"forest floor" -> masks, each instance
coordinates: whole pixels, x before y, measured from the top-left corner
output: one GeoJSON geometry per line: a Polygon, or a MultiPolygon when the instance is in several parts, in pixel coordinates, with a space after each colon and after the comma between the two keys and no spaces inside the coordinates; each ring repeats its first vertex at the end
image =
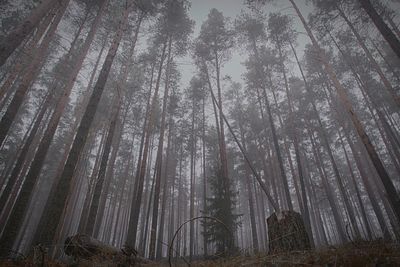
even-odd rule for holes
{"type": "MultiPolygon", "coordinates": [[[[381,241],[369,242],[361,241],[363,242],[354,242],[338,247],[330,247],[322,249],[303,251],[293,251],[295,252],[268,255],[260,253],[254,256],[240,256],[229,258],[215,260],[192,262],[190,266],[197,267],[209,267],[214,266],[223,267],[256,266],[275,267],[298,266],[349,266],[353,267],[376,266],[400,266],[400,244],[386,243],[381,241]]],[[[189,266],[182,261],[181,263],[171,266],[189,266]]],[[[155,265],[146,265],[146,267],[151,266],[168,266],[168,264],[161,265],[156,263],[155,265]]]]}
{"type": "MultiPolygon", "coordinates": [[[[342,246],[336,247],[331,246],[323,249],[303,251],[297,251],[270,255],[261,253],[250,256],[236,256],[236,257],[194,261],[189,264],[182,260],[177,261],[172,260],[172,266],[183,267],[183,266],[200,267],[233,267],[256,266],[275,267],[298,266],[349,266],[353,267],[384,266],[400,266],[400,244],[386,243],[382,241],[367,242],[364,241],[360,242],[353,242],[342,246]]],[[[0,266],[37,266],[56,267],[79,266],[86,267],[118,266],[108,262],[87,262],[84,264],[79,264],[69,265],[48,260],[42,265],[33,264],[32,259],[27,258],[17,261],[0,261],[0,266]]],[[[169,266],[168,261],[164,261],[137,265],[134,266],[153,267],[162,267],[169,266]]]]}

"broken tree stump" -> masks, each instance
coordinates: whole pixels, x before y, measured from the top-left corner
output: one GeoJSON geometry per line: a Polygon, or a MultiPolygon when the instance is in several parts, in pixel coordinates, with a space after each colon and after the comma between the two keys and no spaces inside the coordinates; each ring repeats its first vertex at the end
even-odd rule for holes
{"type": "Polygon", "coordinates": [[[269,253],[275,253],[286,252],[311,249],[311,245],[310,240],[308,235],[302,218],[300,214],[296,212],[292,211],[280,211],[272,214],[267,220],[268,229],[269,249],[269,253]]]}
{"type": "Polygon", "coordinates": [[[67,255],[72,257],[76,260],[80,262],[81,260],[85,261],[89,261],[93,263],[101,263],[101,265],[95,265],[98,266],[109,266],[106,264],[110,264],[113,266],[137,266],[137,264],[146,263],[150,263],[150,261],[137,255],[137,250],[130,248],[119,249],[115,247],[105,244],[100,241],[93,238],[87,235],[79,234],[69,237],[67,237],[64,243],[64,250],[67,255]]]}

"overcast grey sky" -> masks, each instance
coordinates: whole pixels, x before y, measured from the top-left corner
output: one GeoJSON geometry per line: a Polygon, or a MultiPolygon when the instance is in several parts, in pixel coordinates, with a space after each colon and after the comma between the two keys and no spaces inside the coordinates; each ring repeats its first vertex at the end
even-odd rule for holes
{"type": "MultiPolygon", "coordinates": [[[[194,31],[193,38],[197,37],[202,24],[207,18],[208,13],[212,8],[216,8],[223,13],[225,17],[229,17],[234,20],[241,10],[246,10],[245,0],[191,0],[192,5],[189,13],[191,17],[196,23],[194,31]]],[[[234,81],[241,82],[241,76],[245,71],[245,67],[240,63],[246,60],[247,55],[240,54],[240,50],[236,49],[233,51],[231,60],[225,64],[222,72],[222,76],[227,75],[231,76],[234,81]]],[[[278,0],[271,4],[267,4],[264,8],[266,12],[279,12],[287,14],[293,14],[294,12],[289,1],[287,0],[278,0]]],[[[191,57],[186,57],[177,61],[181,63],[182,79],[183,85],[187,86],[191,78],[195,73],[195,67],[189,63],[191,63],[191,57]]],[[[298,5],[302,12],[306,15],[309,13],[311,8],[305,4],[305,0],[298,0],[298,5]]],[[[309,41],[306,38],[300,36],[300,42],[304,43],[309,41]]],[[[303,30],[299,24],[299,30],[303,32],[303,30]]]]}

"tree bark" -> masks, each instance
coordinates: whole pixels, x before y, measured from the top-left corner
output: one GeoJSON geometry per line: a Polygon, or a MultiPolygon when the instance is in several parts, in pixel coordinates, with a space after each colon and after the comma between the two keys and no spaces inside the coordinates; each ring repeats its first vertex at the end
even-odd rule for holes
{"type": "Polygon", "coordinates": [[[391,240],[390,236],[386,222],[385,222],[383,213],[377,201],[376,196],[374,192],[374,187],[371,183],[366,172],[366,169],[356,148],[349,134],[348,129],[344,128],[345,132],[345,136],[348,143],[352,152],[357,168],[359,172],[369,199],[371,203],[374,212],[377,219],[385,240],[391,240]]]}
{"type": "MultiPolygon", "coordinates": [[[[279,165],[280,173],[283,183],[283,187],[286,200],[288,209],[293,211],[293,204],[292,204],[288,181],[287,177],[283,163],[283,160],[280,149],[278,139],[276,132],[276,128],[274,123],[271,109],[266,90],[264,83],[259,86],[261,86],[267,112],[272,134],[273,142],[275,149],[279,165]]],[[[260,69],[261,67],[259,61],[259,55],[256,43],[254,39],[252,41],[253,49],[257,62],[257,66],[256,68],[260,77],[265,76],[260,69]]],[[[270,79],[270,86],[272,86],[270,79]]]]}
{"type": "Polygon", "coordinates": [[[23,41],[33,30],[47,14],[51,11],[54,6],[68,5],[69,0],[62,0],[58,1],[50,0],[42,0],[35,9],[31,12],[29,16],[22,21],[13,31],[8,34],[0,44],[0,66],[4,65],[9,56],[14,52],[23,41]]]}
{"type": "MultiPolygon", "coordinates": [[[[306,229],[308,233],[311,247],[315,246],[313,238],[313,233],[311,225],[311,217],[308,205],[305,185],[304,178],[305,180],[300,154],[299,144],[297,131],[295,125],[293,128],[293,132],[289,132],[289,136],[291,136],[294,145],[296,161],[300,183],[301,192],[302,196],[299,200],[299,202],[302,201],[303,210],[304,210],[303,218],[306,229]]],[[[289,108],[289,123],[293,122],[295,118],[294,117],[293,110],[294,110],[291,98],[289,91],[289,85],[285,68],[283,55],[282,51],[282,47],[278,37],[277,38],[277,43],[282,75],[283,73],[286,95],[287,100],[289,108]]],[[[293,181],[296,185],[296,182],[293,176],[293,181]]],[[[290,157],[290,154],[287,155],[290,157]]]]}
{"type": "Polygon", "coordinates": [[[362,39],[360,35],[351,22],[342,9],[338,6],[337,5],[337,9],[339,12],[340,16],[344,19],[356,38],[358,43],[362,48],[373,67],[378,74],[382,81],[387,91],[397,106],[400,106],[400,98],[396,93],[394,89],[389,81],[386,77],[381,68],[378,64],[362,39]]]}
{"type": "Polygon", "coordinates": [[[338,233],[339,240],[342,244],[343,243],[347,240],[344,227],[341,219],[341,215],[339,213],[339,209],[335,200],[331,187],[328,182],[326,172],[323,166],[323,163],[319,152],[317,148],[315,143],[313,133],[312,135],[311,130],[308,130],[309,137],[311,142],[313,154],[316,161],[316,163],[321,179],[324,188],[327,195],[328,200],[331,207],[334,219],[338,233]]]}
{"type": "MultiPolygon", "coordinates": [[[[96,181],[94,192],[89,211],[88,223],[86,225],[85,234],[93,236],[97,236],[99,230],[95,231],[95,224],[96,220],[101,221],[102,216],[98,216],[99,214],[99,208],[102,208],[102,205],[99,206],[101,194],[103,192],[107,192],[108,188],[104,188],[105,182],[107,164],[108,164],[113,141],[116,130],[116,126],[119,119],[120,112],[120,108],[122,104],[122,92],[125,88],[125,86],[128,74],[128,66],[133,56],[139,31],[140,26],[143,16],[139,16],[139,21],[136,28],[134,40],[129,52],[128,59],[126,66],[122,67],[119,82],[117,86],[112,106],[112,110],[111,113],[112,115],[106,140],[104,150],[101,161],[98,175],[96,181]]],[[[115,155],[116,153],[116,149],[114,149],[115,155]]],[[[96,224],[99,225],[99,222],[96,224]]]]}
{"type": "MultiPolygon", "coordinates": [[[[206,141],[205,143],[206,130],[205,105],[205,95],[202,101],[202,156],[203,186],[203,212],[206,212],[207,206],[207,187],[206,168],[206,141]]],[[[203,248],[204,256],[207,257],[208,255],[207,241],[205,233],[206,233],[206,218],[203,225],[203,248]]],[[[173,214],[171,215],[169,216],[173,216],[173,214]]]]}
{"type": "MultiPolygon", "coordinates": [[[[167,105],[169,96],[169,92],[170,84],[169,86],[170,72],[170,66],[172,58],[172,39],[170,36],[168,43],[167,61],[165,87],[163,99],[160,130],[160,134],[157,152],[157,159],[158,163],[155,172],[156,172],[155,179],[155,189],[154,194],[153,205],[152,222],[150,235],[149,254],[149,259],[155,259],[156,253],[156,241],[159,207],[159,203],[161,188],[161,183],[163,160],[164,136],[165,135],[166,121],[167,105]]],[[[164,227],[161,224],[160,227],[164,227]]],[[[163,237],[159,237],[159,239],[163,237]]]]}
{"type": "Polygon", "coordinates": [[[2,145],[11,126],[16,116],[30,87],[34,80],[38,75],[40,71],[41,63],[45,61],[48,55],[47,53],[50,43],[54,36],[57,29],[58,25],[62,18],[67,7],[69,0],[66,0],[62,6],[57,12],[57,14],[51,24],[45,36],[35,54],[34,57],[30,63],[29,67],[27,67],[24,75],[21,79],[21,81],[16,91],[12,100],[2,118],[0,122],[0,146],[2,145]]]}
{"type": "Polygon", "coordinates": [[[362,216],[362,220],[364,224],[366,232],[366,237],[367,235],[368,240],[372,240],[372,231],[370,227],[365,209],[365,207],[363,204],[360,191],[358,187],[355,175],[347,152],[344,143],[343,138],[339,130],[339,137],[343,151],[345,155],[346,162],[349,168],[349,170],[351,177],[352,186],[353,186],[356,193],[357,200],[360,207],[361,214],[362,216]]]}
{"type": "Polygon", "coordinates": [[[87,212],[90,208],[91,201],[93,194],[94,185],[96,180],[95,180],[98,175],[99,168],[102,157],[102,156],[104,149],[104,144],[106,139],[107,133],[107,129],[108,128],[104,127],[105,128],[102,132],[99,146],[96,152],[97,153],[92,172],[89,178],[88,179],[88,186],[84,202],[83,203],[83,207],[81,216],[79,221],[78,232],[79,233],[84,233],[86,228],[89,217],[89,213],[87,212]]]}
{"type": "Polygon", "coordinates": [[[116,33],[104,62],[90,99],[79,126],[65,165],[55,190],[55,197],[48,200],[45,207],[49,212],[48,216],[42,217],[40,221],[41,225],[45,226],[46,232],[44,233],[36,233],[38,242],[45,244],[51,244],[57,231],[58,224],[61,222],[63,210],[66,204],[66,201],[69,194],[69,189],[71,182],[71,178],[74,174],[77,163],[84,146],[102,94],[113,62],[126,27],[129,13],[131,9],[131,5],[127,5],[124,10],[116,33]]]}
{"type": "MultiPolygon", "coordinates": [[[[55,110],[52,115],[35,155],[16,202],[8,224],[10,228],[6,228],[7,232],[14,233],[22,221],[21,216],[26,209],[32,194],[33,194],[33,189],[39,176],[50,145],[53,138],[63,111],[67,103],[69,95],[75,82],[75,79],[83,62],[84,58],[87,53],[99,24],[102,12],[99,13],[89,34],[85,42],[84,48],[73,71],[69,75],[64,93],[58,100],[55,110]]],[[[103,5],[103,11],[105,6],[103,5]]]]}
{"type": "Polygon", "coordinates": [[[117,98],[119,96],[115,96],[116,98],[113,105],[111,114],[112,114],[111,120],[109,126],[102,156],[99,170],[94,188],[91,204],[89,208],[88,215],[88,221],[86,225],[85,233],[90,236],[92,236],[94,228],[97,212],[98,212],[100,196],[103,188],[105,173],[110,153],[116,126],[120,111],[119,107],[121,102],[117,98]]]}
{"type": "Polygon", "coordinates": [[[400,58],[400,41],[392,31],[383,20],[381,16],[377,13],[376,9],[373,6],[370,0],[359,0],[359,2],[361,6],[366,12],[369,16],[384,38],[391,47],[397,56],[400,58]]]}
{"type": "MultiPolygon", "coordinates": [[[[223,107],[222,96],[220,81],[220,65],[217,51],[215,51],[214,54],[216,73],[217,91],[219,111],[219,122],[220,140],[219,138],[220,144],[220,157],[221,165],[225,187],[226,188],[229,188],[229,177],[227,161],[226,149],[226,145],[224,129],[223,114],[222,116],[223,111],[223,107]]],[[[227,194],[229,194],[230,190],[228,189],[227,190],[227,194]]]]}
{"type": "Polygon", "coordinates": [[[28,65],[29,61],[33,59],[38,47],[38,43],[45,33],[48,27],[56,14],[48,14],[43,20],[40,24],[34,36],[23,49],[23,50],[6,79],[2,85],[0,89],[0,99],[3,99],[3,97],[11,88],[18,76],[24,68],[28,65]]]}
{"type": "MultiPolygon", "coordinates": [[[[22,168],[26,160],[28,152],[37,133],[48,108],[51,98],[51,93],[49,93],[42,104],[33,126],[30,132],[28,137],[25,142],[18,157],[15,162],[16,162],[14,167],[4,189],[2,192],[0,199],[0,214],[2,214],[4,208],[7,200],[12,190],[16,183],[22,168]]],[[[2,177],[5,179],[8,177],[2,177]]]]}
{"type": "MultiPolygon", "coordinates": [[[[292,4],[301,20],[312,42],[315,49],[316,49],[324,67],[326,72],[332,81],[334,86],[343,105],[347,111],[356,130],[363,143],[372,162],[383,184],[390,203],[398,220],[400,220],[400,199],[396,189],[377,152],[371,141],[354,110],[344,88],[340,83],[332,66],[329,62],[314,36],[297,6],[293,0],[289,0],[292,4]]],[[[359,0],[363,3],[370,4],[369,0],[359,0]]],[[[400,45],[399,43],[398,54],[400,58],[400,45]]]]}
{"type": "Polygon", "coordinates": [[[164,229],[168,227],[165,224],[166,210],[167,205],[167,201],[172,201],[172,198],[168,199],[170,183],[169,179],[170,175],[169,176],[170,164],[171,150],[172,142],[171,144],[172,136],[174,131],[173,124],[173,117],[172,113],[169,114],[168,127],[169,129],[167,143],[165,159],[164,170],[163,174],[164,178],[163,184],[161,205],[161,214],[158,232],[158,240],[156,248],[156,259],[161,259],[163,255],[163,247],[165,247],[166,242],[164,242],[164,229]]]}
{"type": "Polygon", "coordinates": [[[157,101],[160,84],[163,65],[165,58],[167,43],[163,45],[160,63],[155,89],[150,108],[147,121],[143,151],[142,159],[140,165],[138,172],[138,176],[135,182],[134,192],[134,196],[132,199],[131,207],[131,211],[129,221],[128,233],[126,243],[128,246],[133,247],[135,246],[137,233],[138,224],[139,220],[140,208],[142,201],[143,186],[147,164],[147,160],[149,149],[149,144],[152,133],[155,113],[155,106],[157,101]]]}
{"type": "MultiPolygon", "coordinates": [[[[192,104],[191,121],[190,142],[190,182],[190,193],[189,214],[189,218],[194,218],[195,195],[196,171],[196,151],[197,145],[195,123],[195,100],[193,95],[192,104]]],[[[195,242],[194,231],[194,221],[190,221],[189,226],[189,258],[191,262],[194,254],[194,246],[195,242]]],[[[220,150],[222,147],[221,142],[220,144],[220,150]]],[[[222,153],[221,156],[222,159],[222,153]]]]}
{"type": "MultiPolygon", "coordinates": [[[[247,165],[245,168],[245,181],[248,198],[249,211],[251,231],[253,249],[254,251],[252,252],[257,253],[259,250],[257,232],[257,230],[255,218],[255,213],[254,209],[253,196],[251,188],[251,182],[250,175],[247,165]]],[[[239,124],[241,140],[243,148],[247,151],[246,146],[244,132],[241,119],[239,119],[239,124]]]]}
{"type": "MultiPolygon", "coordinates": [[[[24,77],[14,96],[14,97],[3,117],[0,123],[0,143],[2,144],[14,119],[32,80],[39,72],[37,68],[41,61],[43,61],[51,40],[63,15],[67,5],[68,0],[59,11],[52,23],[46,35],[38,52],[28,68],[27,73],[24,77]]],[[[28,192],[28,194],[24,194],[24,198],[19,196],[17,201],[5,227],[5,230],[0,240],[0,243],[3,244],[0,250],[0,256],[8,256],[17,236],[19,228],[22,224],[26,206],[29,201],[31,192],[28,192]]],[[[33,188],[35,181],[24,181],[24,188],[33,188]]]]}

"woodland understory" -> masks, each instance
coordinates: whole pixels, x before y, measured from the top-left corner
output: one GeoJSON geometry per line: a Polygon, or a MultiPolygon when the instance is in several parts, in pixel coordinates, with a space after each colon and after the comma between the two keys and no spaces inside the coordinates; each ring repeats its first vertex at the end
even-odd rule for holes
{"type": "Polygon", "coordinates": [[[200,0],[3,0],[0,6],[0,266],[365,266],[400,266],[400,2],[396,0],[273,0],[214,1],[233,6],[217,10],[210,2],[203,20],[197,19],[200,0]],[[235,17],[227,16],[233,7],[238,7],[235,17]]]}

